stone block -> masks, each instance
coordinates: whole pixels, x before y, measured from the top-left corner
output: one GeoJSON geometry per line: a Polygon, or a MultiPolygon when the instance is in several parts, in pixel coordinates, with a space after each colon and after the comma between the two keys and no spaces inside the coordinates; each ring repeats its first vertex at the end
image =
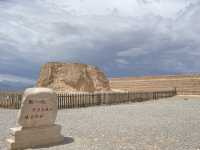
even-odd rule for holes
{"type": "Polygon", "coordinates": [[[9,149],[12,150],[16,150],[28,148],[32,148],[42,146],[48,146],[61,143],[64,141],[64,137],[60,134],[61,128],[61,126],[57,125],[53,125],[51,126],[46,126],[34,128],[24,128],[20,127],[12,128],[10,130],[10,136],[11,136],[7,141],[9,144],[9,149]]]}

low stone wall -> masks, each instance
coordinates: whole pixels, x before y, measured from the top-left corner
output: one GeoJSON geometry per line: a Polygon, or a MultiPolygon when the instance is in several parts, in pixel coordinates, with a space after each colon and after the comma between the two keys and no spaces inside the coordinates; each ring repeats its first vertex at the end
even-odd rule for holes
{"type": "Polygon", "coordinates": [[[180,95],[200,95],[200,75],[171,75],[167,76],[157,76],[137,77],[133,77],[115,78],[111,78],[110,80],[111,88],[114,89],[129,91],[154,91],[167,90],[171,89],[176,88],[177,94],[180,95]]]}
{"type": "MultiPolygon", "coordinates": [[[[155,91],[149,92],[108,92],[88,93],[57,93],[58,104],[58,108],[61,109],[68,108],[72,108],[85,107],[99,105],[106,105],[122,103],[131,102],[140,102],[150,100],[154,100],[162,98],[171,97],[176,95],[176,91],[174,90],[170,90],[166,91],[162,91],[154,92],[155,91]]],[[[2,108],[19,109],[21,105],[22,97],[23,93],[18,93],[0,92],[0,107],[2,108]]]]}

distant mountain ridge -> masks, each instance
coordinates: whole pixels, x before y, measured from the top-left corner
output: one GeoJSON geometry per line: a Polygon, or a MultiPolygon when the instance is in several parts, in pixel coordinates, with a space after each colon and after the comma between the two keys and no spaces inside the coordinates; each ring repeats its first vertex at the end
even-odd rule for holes
{"type": "Polygon", "coordinates": [[[32,84],[26,83],[15,81],[17,82],[4,80],[2,81],[0,81],[0,91],[22,91],[27,88],[35,86],[32,84]]]}

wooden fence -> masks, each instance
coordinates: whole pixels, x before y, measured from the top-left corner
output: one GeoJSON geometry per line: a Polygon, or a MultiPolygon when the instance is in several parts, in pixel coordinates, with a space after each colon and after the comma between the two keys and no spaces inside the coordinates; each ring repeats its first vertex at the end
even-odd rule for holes
{"type": "MultiPolygon", "coordinates": [[[[169,91],[146,92],[111,92],[91,93],[57,93],[58,104],[58,108],[60,109],[71,108],[85,107],[99,105],[106,105],[122,103],[129,102],[140,102],[150,100],[155,100],[157,99],[171,97],[176,95],[176,90],[171,90],[169,91]]],[[[19,109],[21,106],[22,97],[23,93],[4,92],[0,92],[0,107],[5,108],[15,109],[19,109]]]]}
{"type": "Polygon", "coordinates": [[[0,92],[0,107],[3,108],[18,109],[21,107],[21,102],[23,93],[21,92],[0,92]]]}

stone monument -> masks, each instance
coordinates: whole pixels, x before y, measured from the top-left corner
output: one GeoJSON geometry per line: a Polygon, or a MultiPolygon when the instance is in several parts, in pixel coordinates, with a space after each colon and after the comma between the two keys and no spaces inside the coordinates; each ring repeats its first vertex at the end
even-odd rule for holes
{"type": "Polygon", "coordinates": [[[61,129],[61,125],[54,124],[56,119],[57,113],[57,98],[55,93],[51,90],[47,88],[30,88],[25,91],[22,102],[21,108],[18,114],[17,124],[18,126],[14,128],[11,128],[10,138],[7,139],[7,141],[11,150],[15,150],[27,148],[31,148],[41,146],[45,146],[52,145],[60,143],[64,141],[64,137],[60,134],[61,129]]]}

